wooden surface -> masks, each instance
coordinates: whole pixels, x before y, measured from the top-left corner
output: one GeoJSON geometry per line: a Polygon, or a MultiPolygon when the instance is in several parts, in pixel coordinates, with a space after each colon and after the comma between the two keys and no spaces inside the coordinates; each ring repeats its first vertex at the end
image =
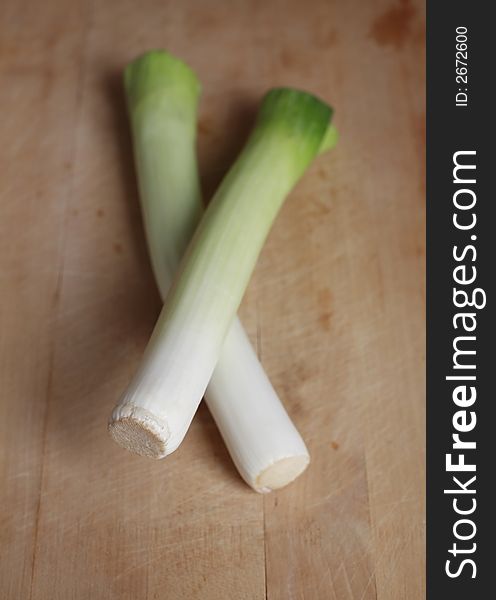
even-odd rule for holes
{"type": "Polygon", "coordinates": [[[193,1],[3,0],[0,30],[0,155],[2,175],[0,182],[0,598],[5,599],[329,600],[415,600],[424,598],[424,12],[421,0],[193,1]],[[289,488],[264,497],[254,493],[240,481],[207,410],[202,406],[181,449],[159,463],[130,455],[112,443],[106,432],[107,416],[138,363],[160,307],[144,246],[120,76],[123,65],[138,53],[152,47],[166,47],[193,65],[203,83],[199,147],[205,194],[212,192],[245,138],[259,97],[269,87],[282,84],[304,87],[333,103],[341,139],[338,149],[317,161],[284,206],[260,259],[240,312],[268,373],[311,449],[312,463],[307,473],[289,488]]]}

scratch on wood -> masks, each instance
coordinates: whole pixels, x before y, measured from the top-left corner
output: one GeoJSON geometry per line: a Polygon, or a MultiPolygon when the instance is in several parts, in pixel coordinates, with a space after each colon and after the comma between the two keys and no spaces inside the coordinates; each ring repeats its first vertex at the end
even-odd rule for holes
{"type": "Polygon", "coordinates": [[[32,599],[34,584],[34,577],[37,549],[37,545],[41,508],[42,489],[44,476],[45,462],[45,456],[47,432],[49,405],[50,393],[52,388],[54,355],[54,344],[52,344],[49,365],[48,377],[45,398],[46,396],[45,410],[42,418],[43,424],[41,450],[41,470],[39,480],[39,488],[34,529],[34,533],[33,552],[31,564],[31,582],[29,599],[32,599]]]}
{"type": "Polygon", "coordinates": [[[375,598],[377,598],[377,592],[375,584],[375,570],[372,570],[366,585],[362,594],[360,598],[360,600],[364,600],[366,596],[366,594],[372,583],[373,582],[374,582],[375,594],[375,598]]]}

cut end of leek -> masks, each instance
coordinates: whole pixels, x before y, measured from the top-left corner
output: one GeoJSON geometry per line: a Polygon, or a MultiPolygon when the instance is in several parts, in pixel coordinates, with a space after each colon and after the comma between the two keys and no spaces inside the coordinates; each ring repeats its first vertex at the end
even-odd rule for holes
{"type": "Polygon", "coordinates": [[[167,449],[167,442],[170,436],[166,422],[145,409],[138,407],[127,407],[119,407],[118,414],[114,414],[108,426],[109,433],[116,443],[133,453],[143,456],[159,459],[163,458],[170,453],[167,449]]]}
{"type": "Polygon", "coordinates": [[[124,83],[129,107],[131,112],[137,108],[143,100],[152,99],[157,93],[163,96],[164,92],[173,92],[181,95],[183,101],[187,104],[192,103],[196,105],[201,86],[195,72],[183,62],[168,52],[161,50],[153,50],[145,53],[126,66],[124,73],[124,83]]]}
{"type": "Polygon", "coordinates": [[[261,493],[267,493],[284,487],[297,478],[307,467],[310,461],[309,455],[292,456],[278,460],[269,466],[260,473],[255,482],[255,490],[261,493]]]}
{"type": "Polygon", "coordinates": [[[298,143],[302,153],[308,154],[308,160],[313,159],[318,152],[332,119],[333,110],[326,102],[307,92],[290,88],[276,88],[267,92],[263,99],[257,121],[257,129],[276,128],[283,132],[286,140],[293,139],[298,143]]]}

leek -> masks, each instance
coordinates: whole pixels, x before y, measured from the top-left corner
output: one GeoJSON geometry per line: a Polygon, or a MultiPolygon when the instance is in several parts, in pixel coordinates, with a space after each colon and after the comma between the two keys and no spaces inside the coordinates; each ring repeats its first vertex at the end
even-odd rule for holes
{"type": "MultiPolygon", "coordinates": [[[[329,124],[331,111],[324,103],[303,92],[283,89],[270,91],[264,99],[255,128],[244,150],[217,192],[189,248],[147,348],[142,365],[111,417],[110,432],[120,444],[137,453],[160,458],[174,451],[183,439],[209,380],[206,400],[238,469],[247,483],[259,491],[267,491],[285,485],[303,471],[309,460],[307,449],[280,402],[248,341],[239,321],[233,319],[259,252],[273,220],[285,197],[317,153],[334,144],[336,132],[329,124]]],[[[165,299],[174,272],[202,214],[195,150],[197,105],[200,87],[194,73],[183,63],[165,52],[155,51],[146,54],[129,65],[125,73],[125,79],[145,229],[153,268],[161,295],[165,299]]]]}

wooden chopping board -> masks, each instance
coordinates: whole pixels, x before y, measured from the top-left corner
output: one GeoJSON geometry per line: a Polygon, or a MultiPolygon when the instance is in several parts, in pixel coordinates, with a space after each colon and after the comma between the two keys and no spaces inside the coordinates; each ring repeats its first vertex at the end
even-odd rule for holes
{"type": "Polygon", "coordinates": [[[178,1],[4,0],[0,28],[0,157],[2,173],[0,191],[0,597],[5,599],[330,600],[418,600],[425,596],[424,567],[424,194],[424,6],[420,0],[299,0],[178,1]],[[192,65],[203,82],[199,144],[201,171],[206,197],[213,191],[244,141],[261,94],[269,87],[284,85],[306,88],[334,104],[341,140],[336,151],[317,160],[284,206],[259,261],[240,313],[264,366],[311,450],[312,463],[305,475],[287,489],[265,496],[255,494],[239,479],[207,410],[202,406],[181,449],[159,463],[130,455],[113,444],[106,433],[107,416],[137,365],[160,308],[144,245],[120,76],[123,66],[141,51],[164,46],[192,65]]]}

